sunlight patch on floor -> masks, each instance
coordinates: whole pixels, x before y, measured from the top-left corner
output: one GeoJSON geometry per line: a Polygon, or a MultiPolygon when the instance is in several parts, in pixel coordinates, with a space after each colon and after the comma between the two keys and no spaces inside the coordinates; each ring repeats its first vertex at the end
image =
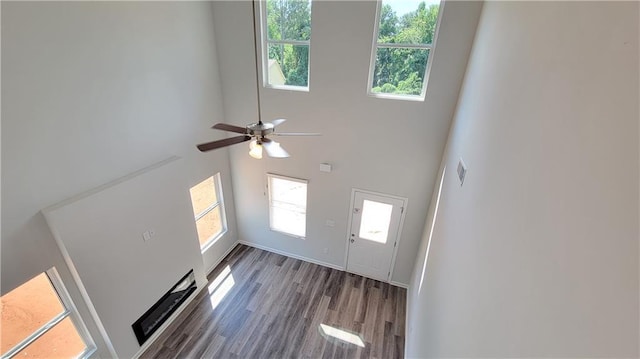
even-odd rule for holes
{"type": "Polygon", "coordinates": [[[333,338],[364,348],[365,346],[364,342],[358,334],[353,333],[340,329],[330,326],[324,324],[320,324],[319,329],[321,334],[325,337],[329,337],[333,338]]]}
{"type": "Polygon", "coordinates": [[[223,270],[212,282],[208,287],[212,309],[215,309],[228,293],[235,284],[235,282],[229,266],[227,265],[223,270]]]}

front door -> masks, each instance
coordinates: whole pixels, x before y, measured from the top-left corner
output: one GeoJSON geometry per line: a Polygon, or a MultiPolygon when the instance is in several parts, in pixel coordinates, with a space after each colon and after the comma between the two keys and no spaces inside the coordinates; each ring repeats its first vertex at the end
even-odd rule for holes
{"type": "Polygon", "coordinates": [[[351,222],[348,242],[347,271],[385,282],[389,280],[391,266],[399,237],[406,200],[398,197],[362,191],[354,190],[352,194],[351,222]]]}

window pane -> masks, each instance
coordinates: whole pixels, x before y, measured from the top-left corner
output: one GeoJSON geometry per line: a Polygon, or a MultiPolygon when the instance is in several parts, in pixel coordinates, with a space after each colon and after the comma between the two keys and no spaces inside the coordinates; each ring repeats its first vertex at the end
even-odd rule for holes
{"type": "Polygon", "coordinates": [[[376,63],[374,75],[372,93],[385,93],[407,95],[420,95],[422,91],[424,76],[429,53],[428,49],[387,48],[386,48],[377,48],[376,63]]]}
{"type": "Polygon", "coordinates": [[[389,204],[381,203],[373,201],[364,200],[359,233],[360,238],[386,244],[393,206],[389,204]]]}
{"type": "Polygon", "coordinates": [[[7,352],[65,310],[55,290],[46,274],[42,273],[15,289],[1,297],[1,324],[2,333],[0,341],[2,354],[7,352]]]}
{"type": "Polygon", "coordinates": [[[271,85],[283,85],[307,87],[308,81],[309,45],[268,44],[268,83],[271,85]]]}
{"type": "Polygon", "coordinates": [[[283,202],[292,204],[304,209],[306,206],[306,200],[307,184],[275,177],[271,177],[271,184],[270,186],[272,202],[283,202]]]}
{"type": "MultiPolygon", "coordinates": [[[[86,348],[86,346],[69,316],[49,330],[21,351],[16,354],[15,358],[77,358],[86,348]]],[[[6,333],[3,327],[3,335],[6,333]]]]}
{"type": "Polygon", "coordinates": [[[299,40],[304,41],[310,39],[311,27],[311,1],[307,0],[267,0],[267,27],[269,40],[299,40]]]}
{"type": "Polygon", "coordinates": [[[194,214],[196,217],[200,214],[205,210],[214,204],[218,201],[214,181],[213,175],[190,189],[190,193],[191,197],[194,214]]]}
{"type": "Polygon", "coordinates": [[[222,223],[221,216],[220,206],[217,206],[205,215],[196,221],[196,225],[200,244],[202,248],[207,244],[210,239],[212,239],[219,234],[224,230],[222,223]]]}
{"type": "Polygon", "coordinates": [[[304,237],[306,233],[306,215],[307,193],[307,183],[289,179],[269,176],[270,206],[270,225],[271,229],[301,237],[304,237]]]}
{"type": "Polygon", "coordinates": [[[380,20],[378,38],[378,43],[399,43],[422,44],[432,44],[437,23],[440,1],[428,0],[383,0],[380,16],[380,20]]]}
{"type": "Polygon", "coordinates": [[[306,214],[298,211],[292,211],[287,208],[274,205],[271,208],[271,227],[272,229],[287,233],[300,237],[304,237],[306,233],[306,214]]]}

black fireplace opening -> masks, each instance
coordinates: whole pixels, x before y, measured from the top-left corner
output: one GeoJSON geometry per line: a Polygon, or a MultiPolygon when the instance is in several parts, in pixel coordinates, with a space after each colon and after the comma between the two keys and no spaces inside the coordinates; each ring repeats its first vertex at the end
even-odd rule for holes
{"type": "Polygon", "coordinates": [[[133,330],[140,346],[167,320],[172,313],[176,311],[179,307],[197,288],[194,274],[192,269],[183,277],[147,311],[135,322],[132,325],[133,330]]]}

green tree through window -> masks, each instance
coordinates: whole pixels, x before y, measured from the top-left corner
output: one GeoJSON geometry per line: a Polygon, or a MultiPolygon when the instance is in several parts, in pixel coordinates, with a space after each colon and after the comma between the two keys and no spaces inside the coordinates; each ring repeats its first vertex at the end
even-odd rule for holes
{"type": "Polygon", "coordinates": [[[282,85],[308,87],[309,50],[311,31],[311,0],[266,0],[266,27],[267,37],[266,41],[268,61],[266,65],[267,78],[269,85],[282,85]]]}
{"type": "Polygon", "coordinates": [[[440,4],[426,1],[405,1],[405,7],[407,3],[415,3],[415,10],[398,15],[398,11],[402,11],[402,6],[397,6],[402,0],[393,1],[383,0],[379,17],[379,25],[375,50],[375,63],[371,89],[372,93],[384,93],[404,95],[421,95],[425,73],[436,30],[438,16],[440,4]]]}

